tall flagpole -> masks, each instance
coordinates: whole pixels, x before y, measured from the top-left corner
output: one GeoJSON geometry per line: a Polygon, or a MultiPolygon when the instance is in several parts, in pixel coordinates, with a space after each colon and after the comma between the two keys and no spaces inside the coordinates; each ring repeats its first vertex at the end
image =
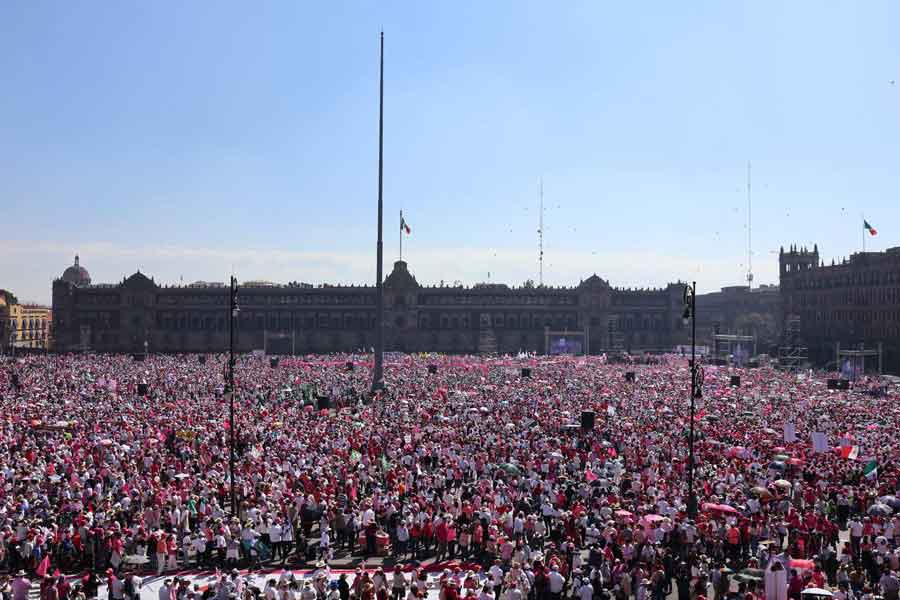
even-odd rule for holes
{"type": "Polygon", "coordinates": [[[862,213],[861,212],[861,217],[863,221],[862,234],[862,253],[865,254],[866,250],[866,235],[867,231],[866,231],[864,214],[862,213]]]}
{"type": "Polygon", "coordinates": [[[403,219],[402,208],[400,211],[400,246],[399,259],[402,263],[402,242],[404,229],[403,226],[403,219]]]}
{"type": "Polygon", "coordinates": [[[374,355],[374,363],[372,387],[372,391],[382,390],[383,386],[383,368],[384,334],[383,317],[384,309],[383,286],[383,184],[383,119],[384,61],[384,36],[382,31],[380,37],[380,72],[379,95],[379,138],[378,161],[378,205],[377,228],[376,305],[376,343],[374,355]]]}
{"type": "Polygon", "coordinates": [[[544,214],[543,199],[543,182],[541,176],[540,183],[540,195],[539,218],[539,226],[538,230],[539,236],[539,287],[543,287],[543,218],[544,214]]]}

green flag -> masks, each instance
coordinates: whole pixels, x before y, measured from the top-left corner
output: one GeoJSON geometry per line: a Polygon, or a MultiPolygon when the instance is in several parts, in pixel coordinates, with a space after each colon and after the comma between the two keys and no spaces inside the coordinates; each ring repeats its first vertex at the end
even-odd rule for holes
{"type": "Polygon", "coordinates": [[[389,461],[387,460],[386,455],[382,455],[381,460],[382,467],[385,471],[389,470],[391,466],[389,461]]]}
{"type": "Polygon", "coordinates": [[[361,458],[361,454],[356,450],[352,450],[349,457],[351,464],[355,464],[359,462],[361,458]]]}
{"type": "Polygon", "coordinates": [[[877,462],[874,458],[863,468],[863,474],[866,478],[870,478],[877,477],[877,462]]]}

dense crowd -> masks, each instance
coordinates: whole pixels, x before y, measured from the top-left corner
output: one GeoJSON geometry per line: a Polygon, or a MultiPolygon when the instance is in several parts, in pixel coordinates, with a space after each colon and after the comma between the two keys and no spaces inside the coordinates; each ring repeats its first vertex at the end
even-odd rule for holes
{"type": "Polygon", "coordinates": [[[892,386],[877,378],[859,380],[851,391],[826,390],[825,374],[707,366],[694,421],[696,518],[687,515],[690,375],[685,359],[671,355],[651,364],[609,364],[605,357],[514,357],[390,356],[386,362],[386,391],[370,397],[371,355],[283,358],[275,369],[261,357],[241,356],[236,367],[235,422],[231,431],[222,356],[150,356],[138,363],[129,356],[30,356],[5,363],[0,370],[0,571],[10,573],[0,583],[5,599],[24,600],[37,576],[43,600],[90,598],[103,585],[113,600],[140,595],[135,573],[169,577],[190,567],[214,569],[223,574],[204,591],[173,580],[160,600],[205,597],[278,600],[414,600],[438,588],[441,600],[662,599],[676,594],[679,600],[736,599],[798,600],[805,588],[826,588],[840,600],[897,599],[900,540],[898,485],[900,402],[892,386]],[[243,584],[238,570],[275,566],[316,568],[316,576],[301,583],[287,572],[260,587],[243,584]],[[328,567],[361,559],[386,566],[337,576],[328,567]],[[230,505],[229,440],[236,437],[235,508],[230,505]],[[594,411],[594,428],[580,427],[581,411],[594,411]]]}

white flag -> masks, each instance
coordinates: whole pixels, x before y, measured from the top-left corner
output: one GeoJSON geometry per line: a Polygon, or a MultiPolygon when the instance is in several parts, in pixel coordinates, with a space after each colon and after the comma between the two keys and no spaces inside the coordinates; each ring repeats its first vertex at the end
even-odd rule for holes
{"type": "Polygon", "coordinates": [[[791,422],[786,422],[783,427],[784,437],[784,441],[787,443],[792,443],[796,441],[796,435],[795,424],[791,422]]]}
{"type": "Polygon", "coordinates": [[[826,434],[822,432],[813,432],[811,435],[814,453],[823,453],[827,452],[828,448],[828,442],[826,434]]]}

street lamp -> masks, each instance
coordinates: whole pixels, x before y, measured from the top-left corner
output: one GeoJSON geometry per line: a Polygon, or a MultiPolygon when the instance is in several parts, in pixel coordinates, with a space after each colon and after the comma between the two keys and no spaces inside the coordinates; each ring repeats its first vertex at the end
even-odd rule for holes
{"type": "Polygon", "coordinates": [[[696,360],[696,282],[693,282],[690,286],[686,285],[684,290],[683,299],[684,306],[682,316],[685,326],[690,319],[691,325],[691,358],[690,362],[691,372],[689,444],[688,487],[687,510],[688,518],[694,520],[697,515],[697,499],[694,489],[694,477],[695,401],[702,397],[703,371],[698,368],[696,360]]]}
{"type": "Polygon", "coordinates": [[[230,279],[229,326],[229,355],[226,390],[229,400],[229,462],[230,484],[230,505],[232,516],[237,516],[237,509],[235,487],[235,434],[234,411],[234,368],[235,364],[234,351],[234,332],[236,320],[239,313],[239,308],[237,304],[237,296],[238,290],[236,278],[232,275],[230,279]]]}

